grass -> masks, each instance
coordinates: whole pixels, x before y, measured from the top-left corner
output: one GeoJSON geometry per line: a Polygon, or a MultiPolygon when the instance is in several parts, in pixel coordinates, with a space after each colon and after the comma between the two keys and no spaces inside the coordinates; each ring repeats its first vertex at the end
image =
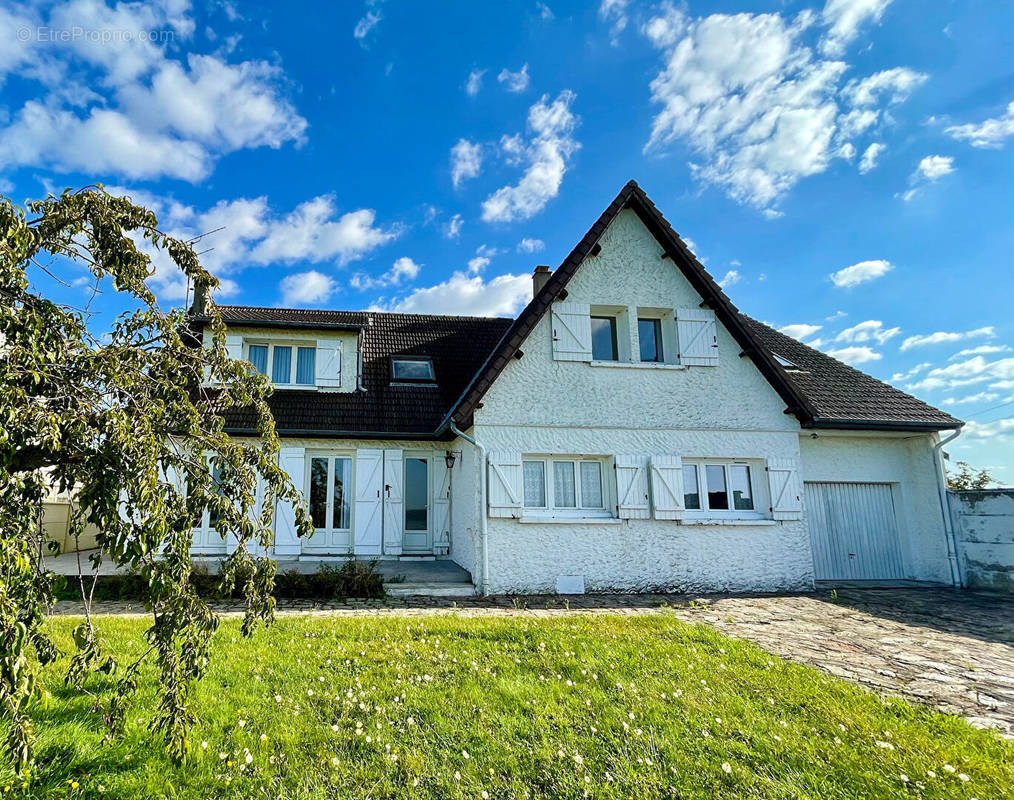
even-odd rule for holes
{"type": "MultiPolygon", "coordinates": [[[[227,620],[216,636],[213,666],[195,696],[200,721],[191,738],[191,754],[182,765],[172,764],[150,732],[152,679],[149,674],[122,739],[103,746],[101,724],[87,700],[62,689],[66,658],[44,672],[53,700],[37,712],[38,761],[26,787],[0,771],[1,797],[212,798],[682,798],[1009,798],[1014,781],[1014,748],[991,733],[975,730],[960,719],[892,699],[886,700],[813,669],[785,662],[756,647],[662,613],[636,616],[574,615],[553,618],[428,616],[336,617],[285,616],[250,639],[240,638],[236,621],[227,620]]],[[[146,623],[143,618],[101,617],[101,636],[122,651],[139,652],[146,623]]],[[[74,617],[50,623],[59,643],[67,651],[74,617]]],[[[91,689],[108,691],[104,678],[95,677],[91,689]]]]}

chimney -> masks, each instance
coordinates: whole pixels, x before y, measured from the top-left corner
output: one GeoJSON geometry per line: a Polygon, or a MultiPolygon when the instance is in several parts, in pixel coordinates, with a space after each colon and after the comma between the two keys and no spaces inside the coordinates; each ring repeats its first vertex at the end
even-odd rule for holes
{"type": "Polygon", "coordinates": [[[211,287],[209,283],[201,281],[197,281],[194,287],[194,297],[193,302],[189,310],[190,315],[196,317],[203,317],[207,316],[208,306],[211,301],[211,287]]]}
{"type": "Polygon", "coordinates": [[[542,289],[549,280],[552,274],[549,267],[545,265],[540,265],[535,268],[533,276],[533,296],[538,295],[542,289]]]}

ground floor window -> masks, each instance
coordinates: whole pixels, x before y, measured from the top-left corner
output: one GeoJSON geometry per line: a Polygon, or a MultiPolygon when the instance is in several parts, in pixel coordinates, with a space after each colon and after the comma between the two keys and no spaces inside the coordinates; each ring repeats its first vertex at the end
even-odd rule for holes
{"type": "Polygon", "coordinates": [[[740,516],[756,514],[754,482],[755,469],[750,464],[737,462],[689,461],[684,459],[683,474],[684,504],[687,511],[699,511],[720,512],[724,515],[740,516]]]}
{"type": "Polygon", "coordinates": [[[589,457],[561,457],[525,456],[522,463],[524,505],[526,509],[537,510],[571,512],[577,514],[588,512],[605,513],[607,505],[604,487],[604,465],[602,459],[589,457]]]}

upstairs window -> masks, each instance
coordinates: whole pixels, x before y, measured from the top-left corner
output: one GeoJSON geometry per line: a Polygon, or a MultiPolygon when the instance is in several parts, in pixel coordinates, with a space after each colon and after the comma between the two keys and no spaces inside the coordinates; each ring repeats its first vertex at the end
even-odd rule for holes
{"type": "Polygon", "coordinates": [[[664,362],[664,352],[662,330],[662,320],[657,318],[638,318],[638,331],[640,355],[640,361],[660,363],[664,362]]]}
{"type": "Polygon", "coordinates": [[[313,386],[316,381],[316,347],[312,346],[286,345],[266,343],[262,344],[248,344],[247,349],[247,358],[257,372],[261,374],[270,375],[273,383],[280,385],[313,386]],[[293,350],[297,351],[294,358],[293,350]]]}
{"type": "Polygon", "coordinates": [[[391,378],[393,382],[406,383],[435,383],[435,375],[432,360],[427,357],[392,357],[391,362],[391,378]]]}
{"type": "Polygon", "coordinates": [[[617,333],[617,321],[615,317],[609,316],[591,316],[591,327],[592,359],[598,361],[618,361],[617,333]]]}

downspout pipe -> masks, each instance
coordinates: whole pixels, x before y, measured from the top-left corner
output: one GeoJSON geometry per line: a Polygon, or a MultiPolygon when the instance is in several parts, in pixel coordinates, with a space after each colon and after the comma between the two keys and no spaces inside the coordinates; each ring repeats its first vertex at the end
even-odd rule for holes
{"type": "Polygon", "coordinates": [[[947,538],[948,556],[951,573],[952,585],[959,588],[964,586],[964,582],[957,553],[956,538],[950,512],[947,491],[944,465],[942,455],[942,447],[957,438],[961,432],[961,428],[954,430],[951,434],[934,445],[934,470],[936,475],[939,497],[945,532],[947,538]]]}
{"type": "Polygon", "coordinates": [[[481,592],[483,596],[488,596],[489,574],[488,549],[488,523],[486,506],[487,500],[486,448],[474,438],[460,430],[452,418],[449,422],[449,427],[452,432],[475,447],[478,453],[480,461],[480,524],[481,534],[480,538],[481,546],[481,592]]]}

